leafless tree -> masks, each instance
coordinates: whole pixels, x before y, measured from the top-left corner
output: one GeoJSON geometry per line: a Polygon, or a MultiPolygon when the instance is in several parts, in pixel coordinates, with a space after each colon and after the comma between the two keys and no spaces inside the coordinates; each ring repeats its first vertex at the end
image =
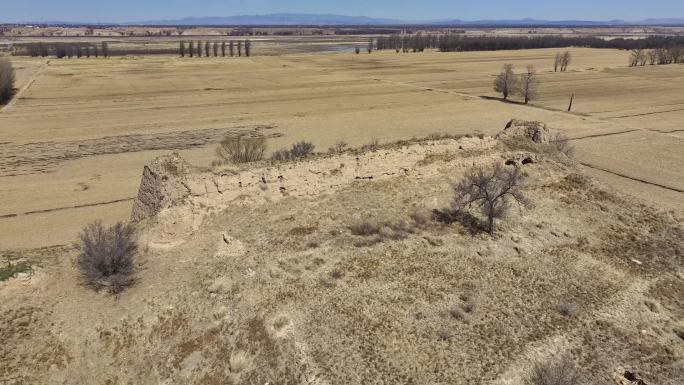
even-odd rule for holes
{"type": "Polygon", "coordinates": [[[231,40],[229,44],[229,48],[230,56],[233,57],[234,55],[234,41],[231,40]]]}
{"type": "Polygon", "coordinates": [[[203,46],[201,41],[198,41],[197,44],[197,57],[200,58],[202,57],[202,48],[203,46]]]}
{"type": "Polygon", "coordinates": [[[12,97],[14,93],[14,89],[15,75],[14,70],[10,61],[4,58],[0,58],[0,104],[7,103],[12,97]]]}
{"type": "Polygon", "coordinates": [[[647,63],[648,59],[648,57],[646,53],[643,49],[640,48],[636,48],[630,51],[630,66],[634,67],[638,65],[643,66],[647,63]]]}
{"type": "Polygon", "coordinates": [[[106,289],[110,292],[115,294],[122,291],[133,283],[135,279],[135,259],[138,249],[134,226],[128,224],[124,224],[120,222],[107,229],[98,221],[87,226],[80,235],[80,241],[76,246],[79,252],[77,262],[84,284],[97,289],[106,289]]]}
{"type": "Polygon", "coordinates": [[[102,50],[102,53],[103,57],[108,58],[109,56],[109,52],[108,43],[106,42],[102,42],[101,46],[102,50]]]}
{"type": "Polygon", "coordinates": [[[524,207],[529,206],[529,201],[522,192],[525,185],[525,178],[517,167],[504,167],[498,164],[489,169],[480,167],[470,170],[459,183],[454,186],[454,195],[453,207],[458,213],[476,206],[487,219],[487,231],[493,235],[495,231],[495,220],[504,218],[509,210],[511,199],[524,207]]]}
{"type": "Polygon", "coordinates": [[[221,51],[222,57],[225,57],[226,55],[226,43],[224,40],[221,44],[221,51]]]}
{"type": "Polygon", "coordinates": [[[240,41],[242,40],[238,41],[237,45],[237,49],[238,55],[240,58],[242,55],[242,41],[240,41]]]}
{"type": "Polygon", "coordinates": [[[213,51],[214,57],[218,57],[218,51],[219,47],[218,42],[214,42],[213,45],[213,51]]]}
{"type": "Polygon", "coordinates": [[[185,57],[185,42],[181,41],[179,47],[179,52],[181,57],[185,57]]]}
{"type": "Polygon", "coordinates": [[[652,50],[648,50],[647,54],[648,60],[649,65],[653,65],[656,63],[657,59],[657,55],[655,51],[656,50],[650,49],[652,50]]]}
{"type": "Polygon", "coordinates": [[[194,43],[195,42],[191,41],[189,43],[189,56],[192,58],[194,55],[194,43]]]}
{"type": "Polygon", "coordinates": [[[513,71],[513,64],[504,64],[502,71],[497,77],[494,82],[494,90],[502,94],[504,100],[507,100],[508,96],[512,94],[515,91],[517,83],[517,79],[513,71]]]}
{"type": "Polygon", "coordinates": [[[524,97],[524,102],[526,105],[530,101],[536,98],[538,91],[539,81],[536,74],[536,71],[533,65],[527,65],[526,72],[520,75],[519,88],[519,94],[524,97]]]}
{"type": "Polygon", "coordinates": [[[558,72],[559,67],[561,63],[562,55],[560,52],[558,52],[555,57],[554,66],[554,72],[558,72]]]}
{"type": "Polygon", "coordinates": [[[367,49],[368,53],[371,54],[373,50],[374,44],[373,38],[371,38],[368,44],[367,49]]]}
{"type": "Polygon", "coordinates": [[[359,47],[355,47],[355,54],[359,54],[360,53],[360,49],[359,47]]]}
{"type": "Polygon", "coordinates": [[[245,55],[246,56],[248,57],[251,56],[251,41],[248,39],[246,39],[244,43],[245,55]]]}
{"type": "Polygon", "coordinates": [[[567,68],[571,63],[572,59],[571,53],[568,51],[566,51],[562,54],[560,63],[561,71],[562,72],[566,72],[567,68]]]}
{"type": "Polygon", "coordinates": [[[206,57],[210,57],[210,55],[211,45],[209,41],[205,42],[204,48],[205,50],[205,55],[206,57]]]}

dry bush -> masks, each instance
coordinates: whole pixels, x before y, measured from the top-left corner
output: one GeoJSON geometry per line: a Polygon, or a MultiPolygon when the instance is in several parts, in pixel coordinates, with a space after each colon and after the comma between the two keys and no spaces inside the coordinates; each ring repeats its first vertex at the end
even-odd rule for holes
{"type": "Polygon", "coordinates": [[[571,158],[574,154],[575,148],[570,143],[569,138],[562,134],[557,133],[550,139],[550,144],[557,153],[561,153],[571,158]]]}
{"type": "Polygon", "coordinates": [[[453,207],[455,212],[462,212],[476,206],[486,218],[487,230],[492,235],[495,230],[495,220],[503,218],[508,214],[511,199],[522,206],[529,206],[529,201],[523,193],[525,178],[518,168],[505,168],[497,164],[490,169],[478,168],[469,171],[459,183],[454,186],[454,198],[453,207]]]}
{"type": "Polygon", "coordinates": [[[14,70],[9,60],[0,57],[0,104],[4,104],[8,102],[14,94],[14,87],[15,77],[14,70]]]}
{"type": "Polygon", "coordinates": [[[120,222],[106,229],[99,220],[86,226],[80,236],[80,241],[76,246],[79,251],[77,258],[77,263],[81,273],[84,284],[97,290],[105,288],[112,294],[119,293],[135,282],[135,259],[138,249],[137,240],[134,227],[130,224],[124,224],[120,222]]]}
{"type": "Polygon", "coordinates": [[[328,151],[329,154],[339,154],[343,153],[348,146],[348,143],[347,143],[343,141],[339,141],[335,143],[335,145],[329,148],[328,151]]]}
{"type": "Polygon", "coordinates": [[[378,235],[380,231],[380,225],[376,223],[364,220],[364,221],[359,222],[349,226],[350,231],[353,235],[364,236],[369,236],[378,235]]]}
{"type": "Polygon", "coordinates": [[[281,149],[274,152],[271,157],[271,161],[287,161],[294,160],[306,157],[312,154],[315,147],[311,142],[303,141],[295,142],[290,149],[281,149]]]}
{"type": "Polygon", "coordinates": [[[566,355],[556,362],[536,363],[527,377],[524,382],[525,385],[584,385],[585,381],[569,355],[566,355]]]}
{"type": "Polygon", "coordinates": [[[237,163],[247,163],[262,160],[266,149],[266,138],[262,137],[249,137],[242,135],[229,134],[223,138],[217,150],[217,154],[222,162],[237,163]]]}

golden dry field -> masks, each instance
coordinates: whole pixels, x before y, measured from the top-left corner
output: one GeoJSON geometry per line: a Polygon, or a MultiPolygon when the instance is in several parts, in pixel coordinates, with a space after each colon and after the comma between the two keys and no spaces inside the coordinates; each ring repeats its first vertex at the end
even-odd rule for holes
{"type": "Polygon", "coordinates": [[[0,114],[0,242],[7,249],[71,243],[84,224],[100,217],[109,222],[128,218],[140,179],[142,166],[155,156],[176,150],[196,165],[210,165],[217,141],[229,130],[261,130],[270,136],[269,151],[302,139],[311,140],[321,152],[341,139],[356,147],[377,138],[383,143],[437,132],[457,134],[495,134],[512,118],[542,121],[572,138],[577,150],[576,156],[588,173],[622,191],[643,198],[657,206],[681,213],[684,209],[684,92],[684,65],[627,67],[627,51],[572,48],[573,61],[567,73],[551,72],[556,49],[517,51],[403,54],[386,51],[357,55],[350,53],[320,53],[234,58],[120,57],[105,59],[60,59],[10,58],[17,70],[19,94],[0,114]],[[540,74],[540,98],[528,106],[493,100],[492,82],[503,64],[511,62],[519,71],[529,64],[535,65],[540,74]],[[565,112],[571,93],[575,95],[572,113],[565,112]]]}

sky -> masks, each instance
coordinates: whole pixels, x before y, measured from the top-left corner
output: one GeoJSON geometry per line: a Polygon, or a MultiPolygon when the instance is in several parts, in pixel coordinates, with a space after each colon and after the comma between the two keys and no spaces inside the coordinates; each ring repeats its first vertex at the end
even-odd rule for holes
{"type": "Polygon", "coordinates": [[[564,1],[542,0],[341,0],[334,1],[325,0],[0,0],[0,22],[55,21],[94,22],[132,22],[136,21],[178,19],[186,17],[227,16],[247,14],[290,13],[330,13],[355,16],[363,16],[409,20],[460,19],[464,20],[533,18],[551,20],[608,20],[619,19],[633,21],[648,18],[684,18],[684,0],[572,0],[564,1]]]}

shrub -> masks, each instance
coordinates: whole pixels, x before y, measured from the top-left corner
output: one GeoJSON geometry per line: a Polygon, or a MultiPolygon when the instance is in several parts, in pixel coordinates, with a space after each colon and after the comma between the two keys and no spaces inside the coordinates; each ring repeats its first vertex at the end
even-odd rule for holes
{"type": "Polygon", "coordinates": [[[229,134],[222,139],[217,150],[217,154],[222,161],[233,163],[244,163],[258,161],[263,159],[266,148],[266,139],[263,137],[248,137],[241,135],[237,135],[229,134]]]}
{"type": "Polygon", "coordinates": [[[529,206],[529,201],[522,192],[525,182],[525,178],[520,172],[518,168],[504,168],[497,163],[492,169],[477,168],[469,171],[459,183],[454,186],[454,201],[453,205],[456,212],[462,212],[476,206],[486,218],[488,233],[493,234],[495,230],[495,221],[505,217],[509,209],[509,202],[512,200],[523,206],[529,206]]]}
{"type": "Polygon", "coordinates": [[[556,307],[556,308],[561,315],[568,317],[574,317],[577,313],[577,307],[573,301],[564,298],[560,300],[556,307]]]}
{"type": "Polygon", "coordinates": [[[575,149],[570,143],[569,139],[565,135],[557,133],[551,138],[550,143],[553,149],[558,153],[562,153],[568,157],[573,157],[575,149]]]}
{"type": "Polygon", "coordinates": [[[134,227],[130,224],[124,224],[120,222],[106,229],[99,220],[86,226],[80,236],[80,241],[77,245],[78,250],[77,263],[81,273],[84,284],[98,290],[106,288],[109,292],[114,294],[119,293],[135,282],[135,258],[138,248],[134,227]]]}
{"type": "Polygon", "coordinates": [[[15,77],[14,70],[9,60],[0,57],[0,104],[3,104],[9,101],[12,97],[14,93],[14,87],[15,77]]]}
{"type": "Polygon", "coordinates": [[[524,382],[525,385],[579,385],[584,384],[584,380],[575,365],[570,356],[566,355],[556,362],[536,363],[527,377],[524,382]]]}
{"type": "Polygon", "coordinates": [[[329,154],[339,154],[343,153],[346,148],[348,147],[348,143],[347,143],[343,141],[339,141],[335,143],[335,145],[329,148],[328,151],[329,154]]]}
{"type": "Polygon", "coordinates": [[[315,146],[311,142],[303,141],[295,142],[290,149],[281,149],[274,152],[270,158],[274,161],[284,161],[293,160],[306,157],[313,153],[315,146]]]}

